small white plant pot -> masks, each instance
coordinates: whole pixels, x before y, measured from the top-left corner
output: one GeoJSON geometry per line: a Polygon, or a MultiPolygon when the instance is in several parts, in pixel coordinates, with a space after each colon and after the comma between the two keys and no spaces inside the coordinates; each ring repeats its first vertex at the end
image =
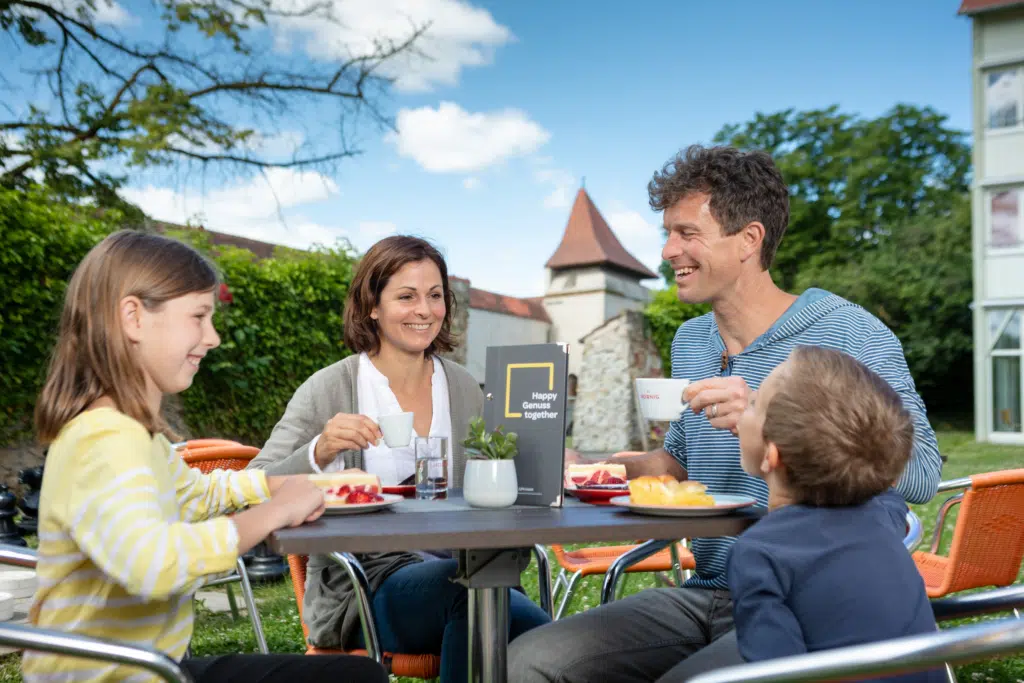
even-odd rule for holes
{"type": "Polygon", "coordinates": [[[514,460],[480,460],[472,459],[467,461],[463,485],[463,497],[470,506],[481,508],[505,508],[514,504],[518,496],[518,484],[514,460]]]}

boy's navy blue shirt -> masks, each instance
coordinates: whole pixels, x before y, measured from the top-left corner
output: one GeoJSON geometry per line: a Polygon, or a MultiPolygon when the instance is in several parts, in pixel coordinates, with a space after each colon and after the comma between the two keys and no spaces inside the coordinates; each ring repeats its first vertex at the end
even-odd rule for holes
{"type": "MultiPolygon", "coordinates": [[[[734,618],[740,652],[746,661],[757,661],[937,631],[936,624],[921,576],[902,541],[906,527],[906,506],[900,494],[890,491],[857,506],[837,507],[785,506],[769,513],[737,539],[728,558],[727,576],[734,607],[734,618]]],[[[941,670],[884,678],[902,683],[940,683],[946,680],[941,670]]]]}

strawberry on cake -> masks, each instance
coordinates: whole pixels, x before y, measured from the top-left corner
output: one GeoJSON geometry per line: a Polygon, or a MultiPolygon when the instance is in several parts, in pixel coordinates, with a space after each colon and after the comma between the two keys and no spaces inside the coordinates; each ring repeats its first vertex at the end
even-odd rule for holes
{"type": "Polygon", "coordinates": [[[625,466],[621,464],[573,464],[568,466],[568,478],[575,487],[584,488],[596,485],[620,485],[625,487],[627,483],[627,474],[625,466]]]}
{"type": "Polygon", "coordinates": [[[339,473],[309,475],[310,480],[324,491],[326,506],[334,506],[380,502],[385,499],[380,495],[382,489],[380,480],[378,476],[362,472],[343,472],[339,473]]]}

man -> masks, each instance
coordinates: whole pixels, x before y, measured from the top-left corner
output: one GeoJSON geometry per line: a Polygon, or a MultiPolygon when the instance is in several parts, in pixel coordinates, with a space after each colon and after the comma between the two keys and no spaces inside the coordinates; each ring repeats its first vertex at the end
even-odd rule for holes
{"type": "MultiPolygon", "coordinates": [[[[687,303],[711,302],[712,312],[680,325],[672,345],[672,376],[692,380],[684,396],[691,406],[670,428],[663,447],[641,456],[611,458],[626,466],[629,477],[666,474],[703,482],[712,494],[750,495],[767,505],[765,483],[742,472],[736,426],[759,383],[799,345],[821,346],[846,352],[877,372],[899,393],[914,422],[914,445],[911,460],[895,487],[909,503],[922,503],[934,496],[942,467],[936,440],[906,364],[899,340],[877,319],[862,308],[820,289],[810,289],[798,297],[777,288],[768,272],[789,219],[788,188],[770,156],[762,152],[745,153],[732,148],[693,146],[669,161],[648,186],[652,208],[661,212],[668,235],[662,257],[673,266],[679,299],[687,303]]],[[[691,542],[698,571],[683,587],[649,590],[537,629],[514,641],[509,653],[511,683],[677,681],[702,670],[739,663],[725,568],[733,538],[708,538],[691,542]]]]}

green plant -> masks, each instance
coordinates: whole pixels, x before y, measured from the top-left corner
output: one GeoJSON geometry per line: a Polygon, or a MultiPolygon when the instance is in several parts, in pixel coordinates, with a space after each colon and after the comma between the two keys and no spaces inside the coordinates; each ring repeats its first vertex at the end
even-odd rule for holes
{"type": "Polygon", "coordinates": [[[492,432],[488,432],[483,418],[477,417],[471,420],[470,425],[469,436],[462,444],[469,450],[468,454],[471,459],[505,460],[514,458],[518,453],[517,441],[519,436],[514,432],[505,433],[502,426],[496,427],[492,432]]]}

